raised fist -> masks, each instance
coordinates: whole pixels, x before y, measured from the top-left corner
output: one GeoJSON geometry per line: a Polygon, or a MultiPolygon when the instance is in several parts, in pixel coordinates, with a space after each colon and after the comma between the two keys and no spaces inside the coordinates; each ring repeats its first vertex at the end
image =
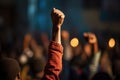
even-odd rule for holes
{"type": "Polygon", "coordinates": [[[84,39],[87,39],[88,43],[93,44],[97,43],[97,39],[94,33],[88,32],[86,32],[82,35],[86,38],[84,39]]]}
{"type": "Polygon", "coordinates": [[[60,28],[63,23],[65,16],[63,12],[57,9],[53,8],[52,13],[51,11],[51,15],[53,26],[56,26],[60,28]]]}

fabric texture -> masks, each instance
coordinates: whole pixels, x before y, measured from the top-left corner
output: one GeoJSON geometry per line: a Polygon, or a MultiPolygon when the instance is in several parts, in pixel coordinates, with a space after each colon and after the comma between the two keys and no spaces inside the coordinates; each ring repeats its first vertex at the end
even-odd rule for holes
{"type": "Polygon", "coordinates": [[[43,79],[44,80],[59,80],[59,75],[62,69],[62,61],[63,49],[62,45],[53,41],[52,41],[49,46],[48,60],[45,68],[45,73],[43,79]]]}

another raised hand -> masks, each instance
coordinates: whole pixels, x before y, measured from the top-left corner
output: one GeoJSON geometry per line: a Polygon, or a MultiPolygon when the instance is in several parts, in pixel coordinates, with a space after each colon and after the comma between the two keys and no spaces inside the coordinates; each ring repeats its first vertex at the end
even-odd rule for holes
{"type": "Polygon", "coordinates": [[[99,51],[98,47],[98,43],[97,38],[95,34],[90,32],[85,32],[83,35],[89,44],[92,44],[94,48],[93,48],[95,53],[97,53],[99,51]]]}

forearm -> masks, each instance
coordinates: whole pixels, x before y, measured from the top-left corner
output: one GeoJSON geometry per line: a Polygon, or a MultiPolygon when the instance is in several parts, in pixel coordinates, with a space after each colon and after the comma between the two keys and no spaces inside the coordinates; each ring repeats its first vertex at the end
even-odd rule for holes
{"type": "Polygon", "coordinates": [[[89,67],[90,71],[89,69],[90,73],[90,77],[91,77],[97,72],[99,65],[101,55],[101,51],[97,51],[99,52],[95,53],[91,63],[89,67]]]}
{"type": "Polygon", "coordinates": [[[54,25],[56,26],[53,26],[52,39],[52,41],[54,41],[60,44],[61,44],[61,30],[60,26],[54,25]],[[54,27],[55,27],[55,28],[54,29],[54,27]]]}
{"type": "Polygon", "coordinates": [[[58,43],[54,41],[52,41],[49,46],[49,51],[47,64],[45,68],[45,73],[43,79],[44,80],[59,80],[59,75],[62,69],[62,61],[63,49],[62,45],[61,45],[58,43]]]}
{"type": "Polygon", "coordinates": [[[94,53],[98,53],[99,52],[98,43],[97,42],[93,44],[93,47],[94,53]]]}
{"type": "Polygon", "coordinates": [[[61,26],[64,20],[64,15],[60,10],[53,8],[52,12],[51,13],[52,20],[53,24],[52,35],[52,41],[49,46],[48,60],[45,68],[45,72],[43,80],[59,80],[59,75],[62,69],[62,60],[63,48],[61,44],[61,26]]]}

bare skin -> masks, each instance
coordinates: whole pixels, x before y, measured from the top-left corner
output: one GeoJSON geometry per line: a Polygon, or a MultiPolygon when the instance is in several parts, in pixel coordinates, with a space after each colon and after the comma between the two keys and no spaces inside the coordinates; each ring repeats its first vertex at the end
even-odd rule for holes
{"type": "Polygon", "coordinates": [[[52,36],[52,40],[60,44],[61,44],[61,27],[63,23],[65,17],[64,13],[57,9],[53,8],[52,12],[51,13],[52,22],[53,26],[52,36]]]}
{"type": "Polygon", "coordinates": [[[97,53],[99,51],[97,38],[95,34],[90,32],[86,32],[82,35],[87,39],[88,43],[93,45],[94,53],[97,53]]]}

